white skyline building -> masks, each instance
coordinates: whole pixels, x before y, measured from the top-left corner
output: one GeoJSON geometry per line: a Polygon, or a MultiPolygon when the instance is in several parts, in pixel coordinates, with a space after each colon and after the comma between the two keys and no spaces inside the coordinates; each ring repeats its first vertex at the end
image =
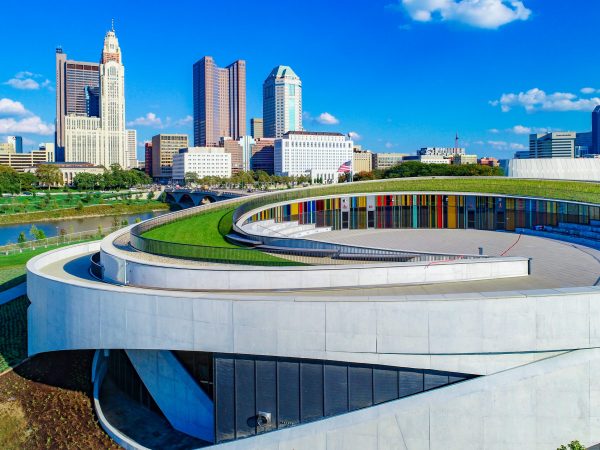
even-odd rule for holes
{"type": "Polygon", "coordinates": [[[137,130],[128,129],[126,130],[127,136],[127,153],[126,157],[127,163],[127,168],[132,169],[138,167],[137,154],[137,130]]]}
{"type": "Polygon", "coordinates": [[[70,114],[65,117],[65,162],[87,162],[97,165],[101,165],[107,168],[116,163],[124,168],[128,166],[127,153],[127,136],[125,124],[124,68],[121,58],[121,52],[115,32],[112,28],[105,36],[99,71],[99,117],[92,117],[70,114]]]}
{"type": "Polygon", "coordinates": [[[263,123],[264,137],[271,138],[281,138],[287,131],[302,131],[302,84],[300,79],[290,67],[281,65],[274,68],[263,84],[263,123]]]}
{"type": "Polygon", "coordinates": [[[173,160],[172,179],[176,181],[184,181],[186,173],[195,173],[200,178],[211,176],[226,178],[231,177],[232,171],[232,155],[220,147],[191,147],[180,150],[181,151],[173,156],[173,160]]]}
{"type": "Polygon", "coordinates": [[[274,155],[274,170],[276,175],[291,176],[310,176],[313,181],[319,180],[325,183],[338,183],[338,171],[343,164],[351,164],[353,157],[353,141],[342,133],[297,131],[289,131],[281,138],[275,140],[274,155]]]}

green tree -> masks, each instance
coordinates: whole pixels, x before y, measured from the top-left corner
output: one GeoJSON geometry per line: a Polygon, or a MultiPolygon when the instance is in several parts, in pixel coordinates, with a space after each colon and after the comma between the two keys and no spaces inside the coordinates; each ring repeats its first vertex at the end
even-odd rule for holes
{"type": "Polygon", "coordinates": [[[576,440],[570,442],[567,446],[563,445],[562,445],[556,450],[586,450],[586,447],[576,440]]]}
{"type": "Polygon", "coordinates": [[[83,203],[80,199],[75,207],[77,211],[82,211],[84,207],[83,203]]]}
{"type": "Polygon", "coordinates": [[[18,174],[12,167],[0,165],[0,194],[10,193],[11,194],[20,192],[20,180],[18,174]]]}
{"type": "Polygon", "coordinates": [[[77,190],[84,191],[89,191],[93,190],[100,184],[100,180],[103,175],[82,172],[76,174],[73,180],[73,185],[77,190]]]}
{"type": "Polygon", "coordinates": [[[197,183],[199,178],[196,172],[188,172],[186,173],[185,174],[185,182],[186,184],[191,183],[197,183]]]}
{"type": "Polygon", "coordinates": [[[17,241],[20,244],[24,244],[27,240],[25,232],[21,231],[19,235],[17,241]]]}
{"type": "Polygon", "coordinates": [[[48,187],[48,191],[53,186],[63,186],[63,178],[62,174],[60,170],[57,166],[48,164],[43,164],[38,166],[36,172],[36,176],[40,184],[48,187]]]}
{"type": "Polygon", "coordinates": [[[33,173],[29,172],[18,173],[18,177],[20,182],[20,187],[21,191],[31,191],[38,182],[37,177],[33,173]]]}

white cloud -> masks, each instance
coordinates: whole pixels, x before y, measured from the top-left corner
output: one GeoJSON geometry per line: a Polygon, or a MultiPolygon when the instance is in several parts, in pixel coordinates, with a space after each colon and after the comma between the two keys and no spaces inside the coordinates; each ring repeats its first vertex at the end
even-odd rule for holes
{"type": "Polygon", "coordinates": [[[319,123],[327,125],[332,125],[339,124],[339,120],[334,116],[331,114],[327,112],[323,112],[316,119],[319,123]]]}
{"type": "Polygon", "coordinates": [[[174,122],[174,125],[177,126],[186,126],[192,123],[193,122],[193,118],[191,115],[187,115],[187,116],[174,122]]]}
{"type": "Polygon", "coordinates": [[[20,79],[16,78],[8,79],[4,84],[20,90],[37,90],[40,88],[40,84],[38,82],[31,78],[20,79]]]}
{"type": "Polygon", "coordinates": [[[50,135],[54,133],[54,126],[46,123],[38,116],[32,116],[19,119],[11,118],[4,118],[0,119],[0,134],[10,134],[29,133],[43,135],[50,135]]]}
{"type": "Polygon", "coordinates": [[[446,21],[453,21],[479,28],[494,29],[517,20],[528,20],[532,11],[525,7],[523,1],[511,0],[400,0],[400,4],[412,19],[419,22],[446,21]]]}
{"type": "Polygon", "coordinates": [[[580,92],[587,95],[596,93],[600,93],[600,90],[590,87],[585,87],[581,89],[580,92]]]}
{"type": "Polygon", "coordinates": [[[497,134],[501,131],[499,129],[493,128],[491,129],[488,130],[488,131],[493,134],[497,134]]]}
{"type": "Polygon", "coordinates": [[[544,91],[538,88],[534,88],[524,92],[503,94],[498,100],[489,101],[492,106],[500,106],[503,112],[508,112],[514,107],[522,106],[528,112],[532,112],[540,110],[547,111],[592,111],[594,107],[600,104],[600,97],[595,97],[587,99],[579,98],[575,94],[559,92],[548,94],[544,91]]]}
{"type": "Polygon", "coordinates": [[[350,131],[348,134],[349,137],[354,141],[358,141],[362,139],[362,136],[358,133],[354,131],[350,131]]]}
{"type": "Polygon", "coordinates": [[[157,128],[161,128],[163,125],[162,121],[156,114],[152,112],[148,112],[145,116],[139,117],[127,123],[127,126],[149,126],[157,128]]]}
{"type": "Polygon", "coordinates": [[[524,150],[528,147],[520,143],[509,142],[500,140],[489,140],[485,143],[497,150],[524,150]]]}
{"type": "Polygon", "coordinates": [[[513,133],[521,135],[526,134],[531,134],[532,130],[530,127],[528,127],[521,125],[516,125],[511,129],[513,133]]]}
{"type": "Polygon", "coordinates": [[[37,90],[41,88],[50,88],[50,81],[46,79],[42,81],[37,81],[43,78],[42,75],[33,73],[28,71],[20,71],[12,78],[3,83],[4,84],[20,90],[37,90]]]}
{"type": "Polygon", "coordinates": [[[22,103],[17,101],[14,101],[8,98],[2,98],[0,101],[0,117],[15,116],[24,116],[28,114],[28,112],[22,103]]]}
{"type": "Polygon", "coordinates": [[[388,149],[390,149],[394,147],[394,144],[391,142],[386,142],[385,144],[385,148],[388,149]]]}

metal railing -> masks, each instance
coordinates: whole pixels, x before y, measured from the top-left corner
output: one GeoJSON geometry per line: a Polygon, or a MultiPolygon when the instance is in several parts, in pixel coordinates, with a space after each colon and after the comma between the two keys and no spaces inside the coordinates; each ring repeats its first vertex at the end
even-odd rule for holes
{"type": "Polygon", "coordinates": [[[255,248],[239,247],[235,248],[208,246],[193,244],[177,243],[143,237],[144,233],[158,227],[195,215],[218,209],[235,208],[233,215],[233,225],[236,230],[235,221],[245,213],[263,205],[282,202],[310,195],[305,188],[300,196],[300,192],[271,193],[262,194],[253,200],[234,199],[179,211],[154,218],[134,226],[130,231],[130,245],[138,251],[157,255],[216,263],[269,266],[344,264],[359,262],[379,263],[384,262],[436,262],[487,258],[487,256],[397,250],[357,246],[316,241],[301,238],[260,236],[261,245],[255,248]]]}

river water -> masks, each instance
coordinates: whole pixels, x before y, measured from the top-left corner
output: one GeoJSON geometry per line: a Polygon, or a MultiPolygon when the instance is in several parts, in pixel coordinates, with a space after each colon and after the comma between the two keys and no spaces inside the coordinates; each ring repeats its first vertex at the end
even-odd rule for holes
{"type": "Polygon", "coordinates": [[[105,229],[113,226],[115,216],[120,223],[125,219],[129,224],[133,224],[137,219],[144,220],[163,214],[168,211],[152,212],[114,216],[90,217],[86,218],[58,220],[42,222],[38,222],[8,225],[0,225],[0,245],[12,243],[16,243],[20,233],[24,232],[29,241],[33,237],[28,233],[33,224],[39,229],[43,230],[47,237],[51,237],[60,234],[61,229],[68,233],[83,231],[97,230],[100,225],[105,229]]]}

